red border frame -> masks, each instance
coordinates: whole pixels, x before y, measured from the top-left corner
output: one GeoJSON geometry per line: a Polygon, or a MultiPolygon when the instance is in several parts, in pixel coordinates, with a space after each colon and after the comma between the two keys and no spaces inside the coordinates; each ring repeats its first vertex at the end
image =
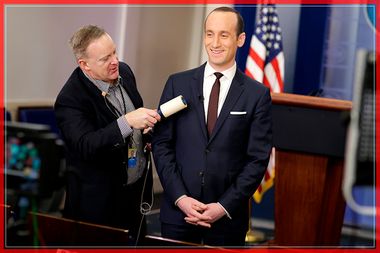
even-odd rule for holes
{"type": "MultiPolygon", "coordinates": [[[[47,4],[51,5],[66,4],[160,4],[164,5],[171,4],[233,4],[252,4],[259,3],[260,0],[177,0],[89,0],[4,0],[0,5],[0,58],[1,62],[0,75],[0,108],[4,108],[4,82],[5,78],[4,73],[5,64],[4,55],[4,5],[32,4],[47,4]]],[[[170,248],[138,249],[64,249],[60,250],[56,249],[6,249],[4,242],[4,208],[1,207],[5,203],[4,194],[4,178],[3,174],[4,168],[4,155],[0,156],[1,171],[0,172],[0,232],[0,252],[25,253],[31,252],[52,253],[81,253],[124,252],[131,252],[136,250],[140,253],[154,252],[159,253],[178,251],[186,253],[196,253],[220,251],[215,249],[184,249],[178,248],[174,249],[170,248]]],[[[257,253],[266,252],[274,252],[278,250],[285,250],[289,252],[315,252],[313,253],[326,252],[332,253],[339,252],[357,252],[361,251],[374,252],[377,249],[336,248],[253,248],[251,249],[226,249],[221,251],[244,252],[253,252],[257,253]]],[[[376,5],[376,23],[378,29],[380,23],[380,10],[376,0],[302,0],[295,1],[286,0],[271,0],[277,4],[371,4],[376,5]]],[[[376,207],[377,211],[376,222],[376,230],[375,245],[379,245],[379,210],[379,205],[380,201],[378,183],[380,178],[379,173],[376,173],[376,207]]],[[[0,135],[0,153],[4,154],[4,132],[3,124],[1,124],[0,135]]],[[[380,30],[377,29],[376,36],[376,51],[380,53],[380,30]]],[[[375,143],[378,148],[380,146],[378,126],[376,127],[376,138],[375,143]]],[[[380,84],[379,77],[376,80],[376,98],[379,94],[380,84]]],[[[376,126],[380,125],[379,114],[378,108],[376,111],[376,126]]],[[[378,57],[376,67],[376,77],[380,72],[380,66],[378,57]]],[[[0,122],[4,122],[4,114],[0,112],[0,122]]],[[[376,158],[380,158],[380,150],[376,148],[376,158]]],[[[376,102],[376,109],[380,106],[379,97],[376,102]]],[[[378,171],[378,163],[376,163],[376,171],[378,171]]]]}

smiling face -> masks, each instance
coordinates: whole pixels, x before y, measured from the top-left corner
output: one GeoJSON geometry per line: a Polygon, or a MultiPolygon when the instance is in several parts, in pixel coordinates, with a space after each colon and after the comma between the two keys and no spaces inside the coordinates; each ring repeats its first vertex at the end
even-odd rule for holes
{"type": "Polygon", "coordinates": [[[112,39],[108,34],[104,34],[99,38],[95,40],[89,44],[86,50],[86,56],[78,60],[80,66],[91,78],[104,81],[110,83],[114,83],[117,79],[119,75],[119,63],[118,58],[116,52],[116,47],[112,39]]]}
{"type": "Polygon", "coordinates": [[[237,48],[243,46],[245,39],[245,33],[237,34],[237,18],[236,14],[232,12],[228,12],[214,11],[208,17],[205,23],[204,43],[208,56],[208,60],[210,64],[215,70],[219,71],[223,71],[233,66],[235,59],[237,48]]]}

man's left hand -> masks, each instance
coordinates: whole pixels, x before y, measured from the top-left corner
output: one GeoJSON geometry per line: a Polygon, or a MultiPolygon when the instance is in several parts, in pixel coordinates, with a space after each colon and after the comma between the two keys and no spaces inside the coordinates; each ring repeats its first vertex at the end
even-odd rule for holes
{"type": "Polygon", "coordinates": [[[221,218],[226,214],[222,207],[217,203],[209,203],[211,204],[207,204],[207,208],[206,209],[203,213],[205,215],[211,217],[211,218],[209,221],[209,223],[213,223],[220,219],[221,218]]]}
{"type": "Polygon", "coordinates": [[[200,220],[194,217],[186,217],[185,220],[190,223],[200,225],[206,227],[211,227],[211,224],[215,222],[221,218],[226,214],[221,206],[217,203],[212,203],[205,205],[207,206],[205,210],[202,213],[202,214],[211,218],[206,221],[207,220],[200,220]]]}

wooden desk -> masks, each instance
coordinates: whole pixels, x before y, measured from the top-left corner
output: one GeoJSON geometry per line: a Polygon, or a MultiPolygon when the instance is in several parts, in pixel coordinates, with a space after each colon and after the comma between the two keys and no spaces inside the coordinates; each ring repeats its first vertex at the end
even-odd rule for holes
{"type": "Polygon", "coordinates": [[[51,246],[127,246],[128,240],[128,230],[120,229],[112,227],[100,225],[63,218],[53,216],[45,214],[33,212],[29,212],[28,222],[30,223],[33,237],[38,239],[40,247],[51,246]]]}

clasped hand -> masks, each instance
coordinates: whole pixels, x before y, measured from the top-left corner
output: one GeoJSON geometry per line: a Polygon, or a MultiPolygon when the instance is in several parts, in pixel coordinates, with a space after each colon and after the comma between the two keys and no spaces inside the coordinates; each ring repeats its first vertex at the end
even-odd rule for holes
{"type": "Polygon", "coordinates": [[[186,214],[185,221],[188,223],[194,225],[198,225],[210,228],[212,223],[213,223],[225,215],[225,213],[221,206],[217,203],[213,203],[205,204],[193,198],[189,197],[184,197],[178,201],[177,206],[186,214]]]}

